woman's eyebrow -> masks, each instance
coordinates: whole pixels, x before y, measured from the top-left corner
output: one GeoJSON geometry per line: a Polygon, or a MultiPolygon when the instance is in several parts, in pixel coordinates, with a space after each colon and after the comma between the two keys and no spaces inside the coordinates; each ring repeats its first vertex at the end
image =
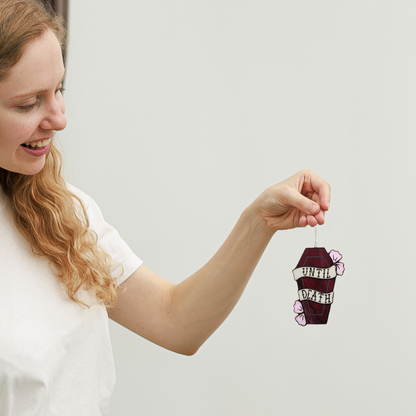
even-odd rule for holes
{"type": "Polygon", "coordinates": [[[35,91],[30,91],[30,92],[19,95],[12,97],[13,100],[17,99],[21,99],[23,98],[32,96],[41,94],[42,93],[46,92],[46,90],[33,90],[35,91]]]}
{"type": "MultiPolygon", "coordinates": [[[[29,92],[15,96],[12,98],[13,100],[17,99],[21,99],[27,97],[35,95],[38,95],[47,91],[48,90],[34,90],[29,92]]],[[[59,83],[61,83],[64,81],[66,74],[66,69],[62,78],[59,83]]]]}

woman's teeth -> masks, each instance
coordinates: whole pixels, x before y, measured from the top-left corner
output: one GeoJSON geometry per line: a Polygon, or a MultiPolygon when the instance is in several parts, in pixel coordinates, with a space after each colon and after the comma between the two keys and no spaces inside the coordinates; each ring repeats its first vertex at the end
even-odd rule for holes
{"type": "Polygon", "coordinates": [[[46,140],[34,142],[31,142],[25,143],[25,146],[33,148],[37,147],[40,148],[44,147],[48,144],[50,143],[51,139],[46,139],[46,140]]]}

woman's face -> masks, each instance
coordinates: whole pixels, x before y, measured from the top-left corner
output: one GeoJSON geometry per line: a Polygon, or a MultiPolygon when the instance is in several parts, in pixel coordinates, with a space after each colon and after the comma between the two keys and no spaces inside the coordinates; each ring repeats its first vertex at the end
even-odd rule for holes
{"type": "Polygon", "coordinates": [[[66,125],[65,106],[62,94],[62,83],[65,71],[59,42],[53,32],[49,30],[41,37],[28,44],[21,58],[15,66],[11,68],[10,72],[4,81],[0,82],[0,167],[10,171],[30,175],[37,173],[43,168],[49,147],[49,141],[57,131],[64,129],[66,125]]]}

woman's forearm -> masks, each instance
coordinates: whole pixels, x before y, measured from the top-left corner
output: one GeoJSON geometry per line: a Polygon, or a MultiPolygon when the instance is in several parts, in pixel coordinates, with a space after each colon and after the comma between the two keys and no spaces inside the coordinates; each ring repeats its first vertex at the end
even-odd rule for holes
{"type": "Polygon", "coordinates": [[[232,310],[241,296],[254,270],[269,242],[272,237],[273,233],[267,226],[254,202],[245,210],[227,239],[210,261],[194,274],[173,288],[171,300],[171,318],[174,320],[178,338],[184,343],[183,347],[191,353],[195,352],[226,318],[232,310]]]}

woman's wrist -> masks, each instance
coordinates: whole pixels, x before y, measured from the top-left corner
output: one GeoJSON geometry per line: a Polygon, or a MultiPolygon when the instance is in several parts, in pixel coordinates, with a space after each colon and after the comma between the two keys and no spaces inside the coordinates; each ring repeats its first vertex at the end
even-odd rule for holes
{"type": "Polygon", "coordinates": [[[272,237],[277,230],[272,228],[268,220],[266,212],[263,208],[264,202],[264,195],[262,194],[247,207],[242,215],[247,217],[251,227],[255,233],[257,233],[269,239],[272,237]]]}

